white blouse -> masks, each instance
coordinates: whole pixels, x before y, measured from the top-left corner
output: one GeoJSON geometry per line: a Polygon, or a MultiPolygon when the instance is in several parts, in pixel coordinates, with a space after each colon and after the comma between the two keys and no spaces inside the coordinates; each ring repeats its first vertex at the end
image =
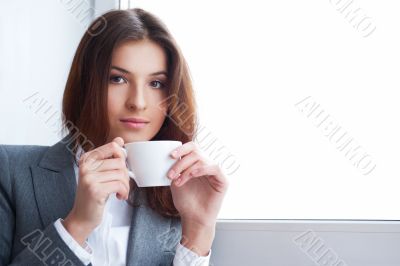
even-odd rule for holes
{"type": "MultiPolygon", "coordinates": [[[[111,193],[106,203],[101,224],[95,228],[89,236],[86,242],[86,247],[84,248],[70,235],[61,222],[61,217],[54,224],[60,236],[79,259],[87,266],[91,262],[93,266],[108,265],[119,266],[126,265],[126,258],[129,232],[133,208],[125,201],[116,199],[116,193],[111,193]]],[[[173,263],[174,266],[208,266],[211,254],[211,249],[207,256],[200,256],[184,246],[178,243],[176,247],[176,251],[173,263]]],[[[78,185],[79,174],[78,167],[74,164],[76,182],[78,185]]],[[[82,149],[78,149],[77,155],[81,153],[82,149]]]]}

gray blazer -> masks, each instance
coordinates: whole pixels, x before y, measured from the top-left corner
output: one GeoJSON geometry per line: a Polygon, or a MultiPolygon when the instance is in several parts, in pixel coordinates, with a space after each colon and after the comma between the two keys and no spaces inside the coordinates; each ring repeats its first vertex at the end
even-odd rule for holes
{"type": "MultiPolygon", "coordinates": [[[[59,218],[65,218],[72,209],[77,185],[73,168],[73,155],[67,148],[68,136],[53,146],[0,145],[0,265],[83,265],[80,261],[59,236],[53,224],[59,218]]],[[[134,208],[130,227],[126,263],[130,266],[145,266],[172,265],[176,246],[181,238],[181,224],[179,218],[165,218],[148,207],[143,188],[137,188],[134,195],[138,206],[134,208]]]]}

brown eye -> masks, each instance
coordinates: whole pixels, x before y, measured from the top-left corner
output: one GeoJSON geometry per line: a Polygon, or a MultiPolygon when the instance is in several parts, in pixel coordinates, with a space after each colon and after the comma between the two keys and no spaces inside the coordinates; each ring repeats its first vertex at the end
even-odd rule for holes
{"type": "Polygon", "coordinates": [[[126,82],[126,81],[123,77],[119,76],[111,76],[110,79],[111,82],[117,84],[127,83],[126,82]]]}
{"type": "Polygon", "coordinates": [[[152,86],[152,87],[157,89],[164,88],[165,86],[163,83],[157,80],[150,82],[150,86],[152,86]]]}

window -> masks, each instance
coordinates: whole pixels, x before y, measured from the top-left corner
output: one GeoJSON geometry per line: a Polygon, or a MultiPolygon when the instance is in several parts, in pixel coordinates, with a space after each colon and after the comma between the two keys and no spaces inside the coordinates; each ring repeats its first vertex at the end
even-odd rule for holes
{"type": "Polygon", "coordinates": [[[395,3],[383,5],[375,1],[275,1],[152,1],[136,0],[130,2],[130,7],[140,7],[159,16],[168,26],[180,45],[191,69],[199,107],[201,126],[204,131],[199,135],[209,139],[199,144],[207,148],[215,139],[217,144],[205,151],[211,153],[224,146],[223,155],[216,159],[222,164],[224,158],[231,162],[233,157],[239,168],[234,171],[229,170],[230,188],[223,205],[219,218],[276,219],[400,219],[397,206],[400,198],[398,191],[400,134],[399,119],[400,107],[398,103],[400,44],[397,32],[400,18],[395,14],[395,3]]]}

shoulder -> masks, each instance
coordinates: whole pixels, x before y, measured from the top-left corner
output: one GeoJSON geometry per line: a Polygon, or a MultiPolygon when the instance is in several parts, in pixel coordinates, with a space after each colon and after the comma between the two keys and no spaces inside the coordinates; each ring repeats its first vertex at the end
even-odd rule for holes
{"type": "Polygon", "coordinates": [[[5,167],[4,163],[8,162],[8,166],[17,165],[22,165],[38,163],[45,153],[50,146],[28,145],[0,145],[0,166],[5,167]]]}
{"type": "Polygon", "coordinates": [[[38,165],[41,159],[49,148],[48,146],[30,145],[0,145],[0,182],[4,190],[4,186],[9,187],[13,182],[12,180],[14,179],[15,173],[27,173],[30,166],[34,165],[38,165]]]}
{"type": "Polygon", "coordinates": [[[23,190],[32,185],[28,182],[30,174],[30,165],[38,165],[41,159],[49,148],[48,146],[28,145],[0,145],[0,198],[6,199],[11,204],[12,204],[14,196],[13,196],[16,191],[23,190]]]}

